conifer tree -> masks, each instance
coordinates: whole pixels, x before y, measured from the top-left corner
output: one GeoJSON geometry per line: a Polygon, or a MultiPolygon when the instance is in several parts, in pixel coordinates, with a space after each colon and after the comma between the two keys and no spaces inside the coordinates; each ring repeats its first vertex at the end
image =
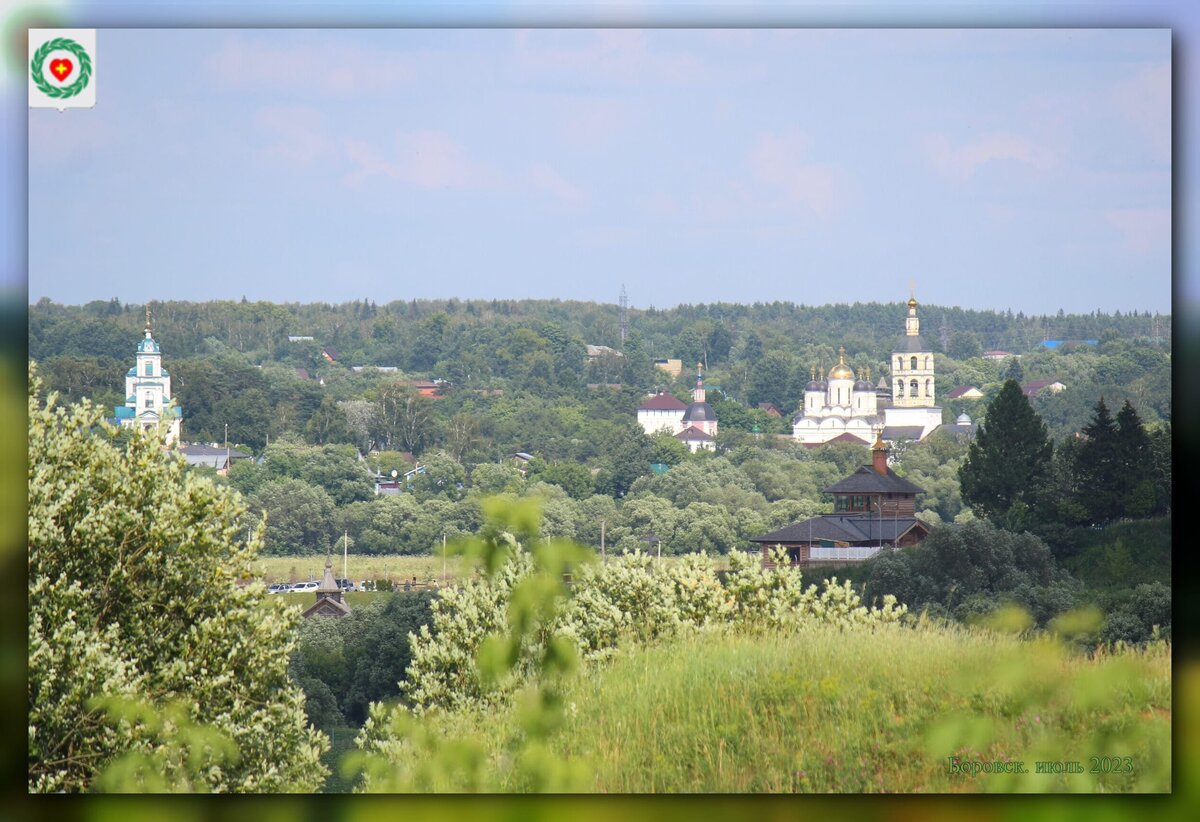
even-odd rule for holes
{"type": "Polygon", "coordinates": [[[973,510],[1002,527],[1023,528],[1029,524],[1031,514],[1035,514],[1048,470],[1053,450],[1045,424],[1032,408],[1015,380],[1008,380],[988,407],[986,415],[959,471],[962,498],[973,510]]]}
{"type": "Polygon", "coordinates": [[[1076,483],[1082,504],[1087,511],[1091,522],[1098,523],[1117,518],[1122,515],[1122,492],[1119,478],[1118,449],[1118,428],[1101,396],[1095,407],[1094,417],[1083,430],[1084,439],[1077,453],[1076,462],[1076,483]]]}
{"type": "Polygon", "coordinates": [[[1009,358],[1007,366],[1004,375],[1005,380],[1013,380],[1019,382],[1024,379],[1024,374],[1023,369],[1018,359],[1014,356],[1009,358]]]}
{"type": "Polygon", "coordinates": [[[1156,491],[1153,480],[1153,457],[1150,439],[1139,416],[1130,402],[1126,400],[1116,419],[1117,428],[1116,439],[1117,484],[1120,495],[1122,512],[1126,516],[1141,517],[1149,515],[1156,507],[1156,491]]]}

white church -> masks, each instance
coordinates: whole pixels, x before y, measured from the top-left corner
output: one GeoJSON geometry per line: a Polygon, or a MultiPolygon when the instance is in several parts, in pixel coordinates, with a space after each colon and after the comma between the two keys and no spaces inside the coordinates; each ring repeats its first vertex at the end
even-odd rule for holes
{"type": "Polygon", "coordinates": [[[866,374],[858,378],[845,362],[844,349],[839,351],[839,363],[830,370],[827,379],[818,379],[815,371],[805,388],[802,408],[793,419],[793,438],[806,445],[818,445],[836,439],[870,445],[881,431],[882,440],[893,442],[900,439],[921,440],[942,424],[942,410],[936,403],[933,351],[920,336],[920,325],[915,298],[909,298],[905,332],[891,355],[891,391],[881,379],[879,386],[873,386],[866,374]]]}
{"type": "Polygon", "coordinates": [[[696,383],[691,404],[685,404],[671,394],[660,392],[642,404],[637,411],[637,420],[647,434],[652,435],[660,431],[666,431],[685,444],[693,453],[701,449],[715,450],[718,423],[714,409],[707,403],[702,372],[698,363],[696,383]]]}
{"type": "Polygon", "coordinates": [[[140,427],[145,430],[154,430],[164,418],[169,420],[166,432],[165,443],[169,446],[179,441],[182,417],[181,408],[172,401],[170,374],[162,368],[160,347],[152,335],[148,309],[143,340],[138,343],[135,366],[126,373],[125,387],[126,399],[125,405],[115,407],[115,418],[122,427],[140,427]]]}

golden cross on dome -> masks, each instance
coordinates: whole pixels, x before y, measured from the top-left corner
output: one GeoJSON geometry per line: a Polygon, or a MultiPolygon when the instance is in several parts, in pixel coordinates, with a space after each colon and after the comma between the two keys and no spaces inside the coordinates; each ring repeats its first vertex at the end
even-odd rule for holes
{"type": "Polygon", "coordinates": [[[151,330],[151,317],[150,308],[148,303],[145,308],[146,320],[146,330],[149,331],[151,330]]]}
{"type": "Polygon", "coordinates": [[[915,298],[915,280],[911,279],[909,281],[910,294],[910,298],[915,298]]]}

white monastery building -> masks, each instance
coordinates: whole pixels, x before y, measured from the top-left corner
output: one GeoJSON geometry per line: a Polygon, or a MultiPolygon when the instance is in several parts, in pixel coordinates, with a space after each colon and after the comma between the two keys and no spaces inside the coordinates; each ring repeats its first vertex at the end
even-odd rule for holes
{"type": "Polygon", "coordinates": [[[182,416],[181,408],[172,401],[170,374],[162,368],[160,347],[152,336],[149,313],[148,309],[144,335],[137,348],[135,366],[126,373],[125,389],[126,397],[125,405],[115,407],[115,418],[122,427],[140,427],[146,430],[155,430],[163,418],[169,419],[165,441],[168,446],[179,441],[182,416]]]}
{"type": "Polygon", "coordinates": [[[698,370],[692,403],[687,405],[670,394],[659,392],[641,405],[637,412],[637,419],[647,434],[653,434],[665,430],[684,443],[693,453],[700,449],[714,450],[718,424],[714,409],[707,403],[702,374],[698,365],[698,370]]]}
{"type": "Polygon", "coordinates": [[[942,409],[935,404],[936,395],[933,351],[921,337],[916,298],[910,298],[904,334],[891,354],[891,390],[873,387],[866,373],[859,379],[845,362],[844,349],[839,351],[839,363],[830,370],[827,380],[818,380],[815,371],[805,389],[802,407],[793,420],[793,438],[804,444],[815,445],[848,435],[869,446],[882,428],[882,439],[888,441],[900,439],[921,440],[942,424],[942,409]]]}

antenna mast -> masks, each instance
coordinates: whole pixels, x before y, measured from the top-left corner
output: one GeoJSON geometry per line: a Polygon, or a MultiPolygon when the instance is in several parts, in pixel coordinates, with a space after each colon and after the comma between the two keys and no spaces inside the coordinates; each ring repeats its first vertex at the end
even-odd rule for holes
{"type": "Polygon", "coordinates": [[[619,314],[620,336],[621,345],[624,346],[628,335],[628,296],[624,284],[622,283],[619,301],[619,314]]]}

